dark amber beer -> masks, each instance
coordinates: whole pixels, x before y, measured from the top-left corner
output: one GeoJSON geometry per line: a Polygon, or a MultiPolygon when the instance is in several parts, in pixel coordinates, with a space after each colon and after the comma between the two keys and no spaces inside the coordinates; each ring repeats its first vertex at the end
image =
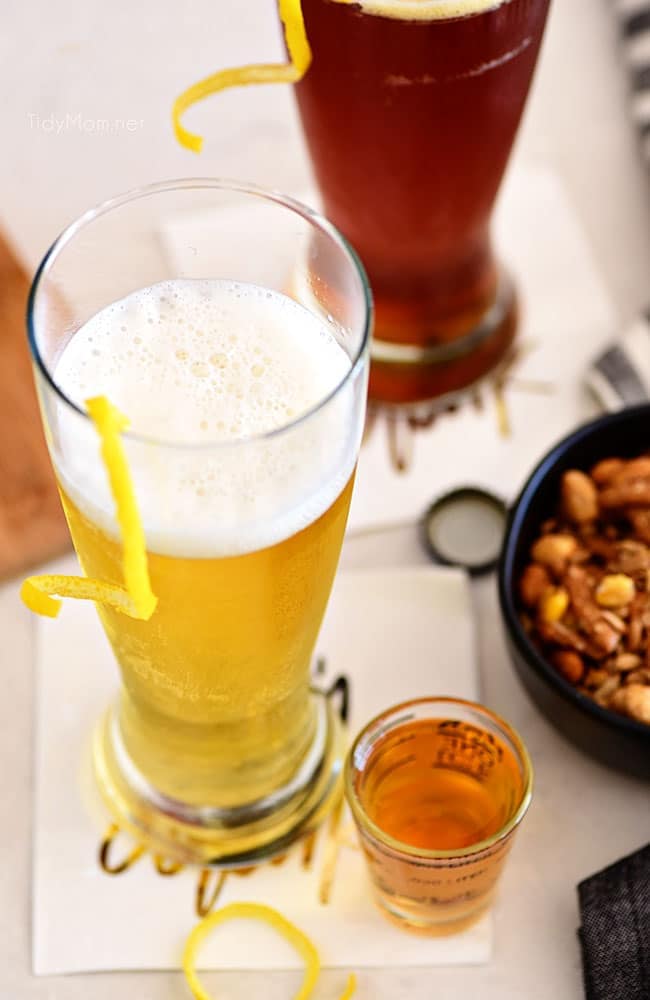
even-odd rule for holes
{"type": "Polygon", "coordinates": [[[434,398],[466,387],[492,368],[506,350],[515,332],[515,298],[491,251],[489,220],[522,113],[536,63],[550,0],[365,0],[359,4],[339,0],[302,0],[306,29],[314,57],[308,73],[294,88],[326,213],[356,248],[369,273],[376,301],[376,332],[370,395],[393,403],[434,398]]]}

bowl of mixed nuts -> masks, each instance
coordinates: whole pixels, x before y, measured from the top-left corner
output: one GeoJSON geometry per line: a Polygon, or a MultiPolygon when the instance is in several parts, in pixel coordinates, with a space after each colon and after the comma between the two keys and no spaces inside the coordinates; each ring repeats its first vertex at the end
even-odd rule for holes
{"type": "Polygon", "coordinates": [[[511,657],[522,682],[544,713],[571,741],[606,764],[645,777],[650,777],[650,404],[602,417],[576,430],[552,449],[535,468],[511,511],[499,568],[499,595],[511,657]]]}

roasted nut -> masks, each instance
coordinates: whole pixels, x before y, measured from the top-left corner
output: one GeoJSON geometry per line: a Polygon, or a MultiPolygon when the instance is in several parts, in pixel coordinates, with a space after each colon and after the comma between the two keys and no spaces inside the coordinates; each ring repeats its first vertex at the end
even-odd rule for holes
{"type": "Polygon", "coordinates": [[[628,575],[632,575],[647,570],[650,566],[650,552],[647,546],[640,542],[630,539],[618,543],[615,548],[615,556],[612,560],[613,564],[611,568],[616,569],[620,572],[628,575]]]}
{"type": "Polygon", "coordinates": [[[595,690],[605,683],[611,675],[609,673],[605,668],[592,668],[587,671],[584,681],[585,686],[590,689],[595,690]]]}
{"type": "Polygon", "coordinates": [[[560,503],[540,527],[531,551],[531,562],[525,567],[518,584],[522,608],[521,619],[531,639],[554,667],[574,688],[600,705],[622,713],[650,725],[650,452],[630,460],[610,457],[596,464],[589,474],[573,469],[562,475],[560,503]]]}
{"type": "Polygon", "coordinates": [[[595,520],[598,516],[598,495],[596,487],[591,479],[584,473],[578,470],[569,470],[562,476],[561,489],[562,505],[564,512],[569,520],[576,524],[580,524],[595,520]]]}
{"type": "Polygon", "coordinates": [[[555,533],[542,536],[533,546],[531,554],[533,560],[547,567],[558,576],[562,574],[569,559],[577,547],[577,541],[572,535],[555,533]]]}
{"type": "Polygon", "coordinates": [[[611,654],[620,642],[620,633],[603,618],[601,610],[594,600],[592,591],[593,583],[584,568],[577,566],[570,566],[566,573],[564,582],[569,594],[572,609],[581,628],[605,654],[611,654]]]}
{"type": "Polygon", "coordinates": [[[576,685],[581,681],[584,671],[584,664],[581,658],[576,652],[569,650],[561,650],[555,652],[552,657],[552,662],[560,674],[571,684],[576,685]]]}
{"type": "Polygon", "coordinates": [[[520,595],[523,602],[527,607],[532,608],[536,607],[544,592],[549,589],[551,582],[548,572],[543,566],[535,563],[527,564],[520,580],[519,587],[520,595]]]}
{"type": "Polygon", "coordinates": [[[618,689],[612,697],[610,704],[615,710],[627,716],[643,723],[650,724],[650,686],[637,684],[629,684],[618,689]]]}
{"type": "Polygon", "coordinates": [[[629,482],[640,479],[650,479],[650,456],[646,455],[623,463],[621,467],[612,478],[614,484],[629,482]]]}
{"type": "Polygon", "coordinates": [[[596,702],[605,707],[607,706],[613,694],[620,686],[620,676],[609,676],[607,680],[593,693],[593,697],[596,702]]]}
{"type": "Polygon", "coordinates": [[[586,655],[595,660],[603,659],[606,654],[597,644],[590,639],[578,633],[576,629],[562,622],[545,622],[541,619],[537,623],[537,630],[540,636],[545,642],[586,655]]]}
{"type": "Polygon", "coordinates": [[[617,510],[622,508],[638,506],[650,506],[650,479],[637,480],[636,479],[628,482],[614,483],[603,490],[600,494],[599,499],[601,507],[605,510],[617,510]]]}
{"type": "Polygon", "coordinates": [[[531,634],[534,629],[534,623],[532,618],[527,613],[522,613],[520,617],[521,623],[526,633],[531,634]]]}
{"type": "Polygon", "coordinates": [[[621,653],[616,656],[613,662],[614,667],[616,671],[623,672],[635,670],[641,666],[641,657],[634,653],[621,653]]]}
{"type": "Polygon", "coordinates": [[[585,544],[593,556],[608,563],[615,559],[617,554],[617,543],[606,539],[605,537],[599,535],[591,536],[585,540],[585,544]]]}
{"type": "Polygon", "coordinates": [[[590,476],[598,486],[603,486],[609,483],[624,466],[623,460],[615,458],[611,458],[602,460],[593,467],[590,472],[590,476]]]}
{"type": "Polygon", "coordinates": [[[646,669],[639,669],[631,672],[627,674],[624,680],[624,684],[633,684],[650,685],[650,670],[646,669]]]}
{"type": "Polygon", "coordinates": [[[624,634],[627,626],[622,616],[627,614],[627,609],[618,609],[620,614],[616,614],[609,610],[602,610],[601,615],[602,619],[608,623],[613,628],[620,633],[624,634]]]}
{"type": "Polygon", "coordinates": [[[633,509],[626,512],[635,534],[643,543],[650,544],[650,510],[646,509],[633,509]]]}
{"type": "Polygon", "coordinates": [[[543,621],[548,622],[557,622],[561,620],[567,609],[569,604],[569,596],[566,590],[561,587],[549,589],[543,594],[539,604],[539,614],[543,621]]]}
{"type": "Polygon", "coordinates": [[[630,603],[635,596],[636,592],[634,581],[628,576],[624,574],[605,575],[597,588],[595,594],[596,601],[603,608],[619,608],[630,603]]]}
{"type": "Polygon", "coordinates": [[[630,620],[627,636],[627,645],[631,652],[638,649],[641,644],[643,633],[643,624],[640,616],[634,615],[630,620]]]}

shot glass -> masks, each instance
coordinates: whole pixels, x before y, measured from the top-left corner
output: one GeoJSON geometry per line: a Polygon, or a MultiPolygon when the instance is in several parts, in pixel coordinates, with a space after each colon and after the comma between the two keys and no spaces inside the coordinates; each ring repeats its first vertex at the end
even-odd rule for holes
{"type": "Polygon", "coordinates": [[[529,754],[517,732],[489,709],[468,701],[434,697],[402,703],[373,718],[357,737],[346,759],[345,788],[367,864],[374,896],[383,913],[405,928],[434,935],[454,934],[476,921],[489,907],[514,836],[531,802],[533,775],[529,754]]]}

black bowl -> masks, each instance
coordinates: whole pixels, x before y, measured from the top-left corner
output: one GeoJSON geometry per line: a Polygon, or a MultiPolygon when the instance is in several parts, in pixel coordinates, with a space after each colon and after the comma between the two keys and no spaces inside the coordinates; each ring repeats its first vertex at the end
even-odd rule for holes
{"type": "Polygon", "coordinates": [[[498,571],[499,597],[511,659],[521,681],[542,712],[568,739],[587,753],[609,766],[645,778],[650,778],[650,727],[605,709],[578,691],[549,664],[529,639],[520,621],[518,611],[517,582],[529,558],[529,551],[537,535],[540,524],[554,513],[558,503],[561,475],[569,468],[588,469],[601,459],[612,456],[633,457],[650,449],[650,403],[605,416],[581,427],[562,440],[537,465],[522,490],[509,515],[498,571]]]}

